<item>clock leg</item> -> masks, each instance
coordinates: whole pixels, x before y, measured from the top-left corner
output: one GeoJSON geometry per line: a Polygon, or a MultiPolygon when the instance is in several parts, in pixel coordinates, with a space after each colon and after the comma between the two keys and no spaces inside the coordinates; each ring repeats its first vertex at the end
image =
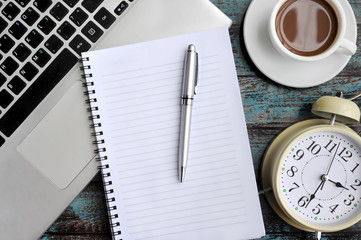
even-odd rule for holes
{"type": "Polygon", "coordinates": [[[315,240],[321,240],[321,236],[322,232],[316,231],[315,234],[315,240]]]}

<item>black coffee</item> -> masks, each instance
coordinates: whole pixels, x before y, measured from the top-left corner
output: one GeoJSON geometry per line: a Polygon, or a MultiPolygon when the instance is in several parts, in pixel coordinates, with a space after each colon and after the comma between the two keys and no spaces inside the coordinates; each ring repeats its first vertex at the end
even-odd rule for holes
{"type": "Polygon", "coordinates": [[[281,7],[276,17],[276,31],[279,39],[286,48],[297,55],[306,56],[312,56],[320,54],[330,47],[336,38],[338,30],[338,25],[337,16],[331,5],[324,0],[287,0],[281,7]]]}

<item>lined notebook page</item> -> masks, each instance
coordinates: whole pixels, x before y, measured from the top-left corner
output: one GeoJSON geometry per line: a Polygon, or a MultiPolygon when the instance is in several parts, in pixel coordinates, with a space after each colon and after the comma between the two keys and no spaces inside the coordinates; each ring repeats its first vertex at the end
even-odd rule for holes
{"type": "Polygon", "coordinates": [[[84,53],[82,57],[88,57],[91,68],[85,73],[92,73],[92,78],[87,80],[93,82],[97,100],[94,104],[100,109],[92,114],[99,114],[105,141],[100,147],[105,147],[111,176],[104,181],[112,180],[112,185],[107,187],[115,190],[108,197],[114,197],[116,201],[109,206],[116,206],[120,224],[119,228],[122,232],[120,239],[181,240],[195,239],[219,240],[256,238],[264,235],[264,230],[243,110],[228,31],[226,27],[202,32],[115,48],[84,53]],[[189,159],[184,183],[178,181],[178,161],[177,157],[180,119],[180,101],[183,67],[185,52],[189,44],[195,44],[199,57],[199,77],[197,94],[194,101],[189,159]]]}

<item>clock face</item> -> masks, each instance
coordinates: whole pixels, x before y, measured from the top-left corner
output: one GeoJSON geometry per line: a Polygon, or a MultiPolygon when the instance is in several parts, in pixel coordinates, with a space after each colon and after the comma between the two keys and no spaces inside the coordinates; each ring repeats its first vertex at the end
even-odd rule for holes
{"type": "Polygon", "coordinates": [[[361,213],[361,144],[356,140],[336,131],[323,131],[310,134],[300,139],[290,147],[280,167],[279,182],[279,190],[283,199],[291,212],[295,214],[302,219],[312,224],[328,226],[334,226],[346,223],[354,218],[361,213]]]}

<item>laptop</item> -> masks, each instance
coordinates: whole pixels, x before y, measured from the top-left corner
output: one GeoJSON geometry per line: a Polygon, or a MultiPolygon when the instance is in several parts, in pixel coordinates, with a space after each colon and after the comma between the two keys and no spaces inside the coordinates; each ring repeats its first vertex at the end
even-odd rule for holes
{"type": "Polygon", "coordinates": [[[80,57],[81,52],[160,38],[217,27],[230,26],[231,20],[207,0],[57,0],[1,0],[0,5],[0,193],[0,239],[37,239],[42,234],[98,172],[91,120],[85,102],[88,98],[84,94],[80,57]]]}

